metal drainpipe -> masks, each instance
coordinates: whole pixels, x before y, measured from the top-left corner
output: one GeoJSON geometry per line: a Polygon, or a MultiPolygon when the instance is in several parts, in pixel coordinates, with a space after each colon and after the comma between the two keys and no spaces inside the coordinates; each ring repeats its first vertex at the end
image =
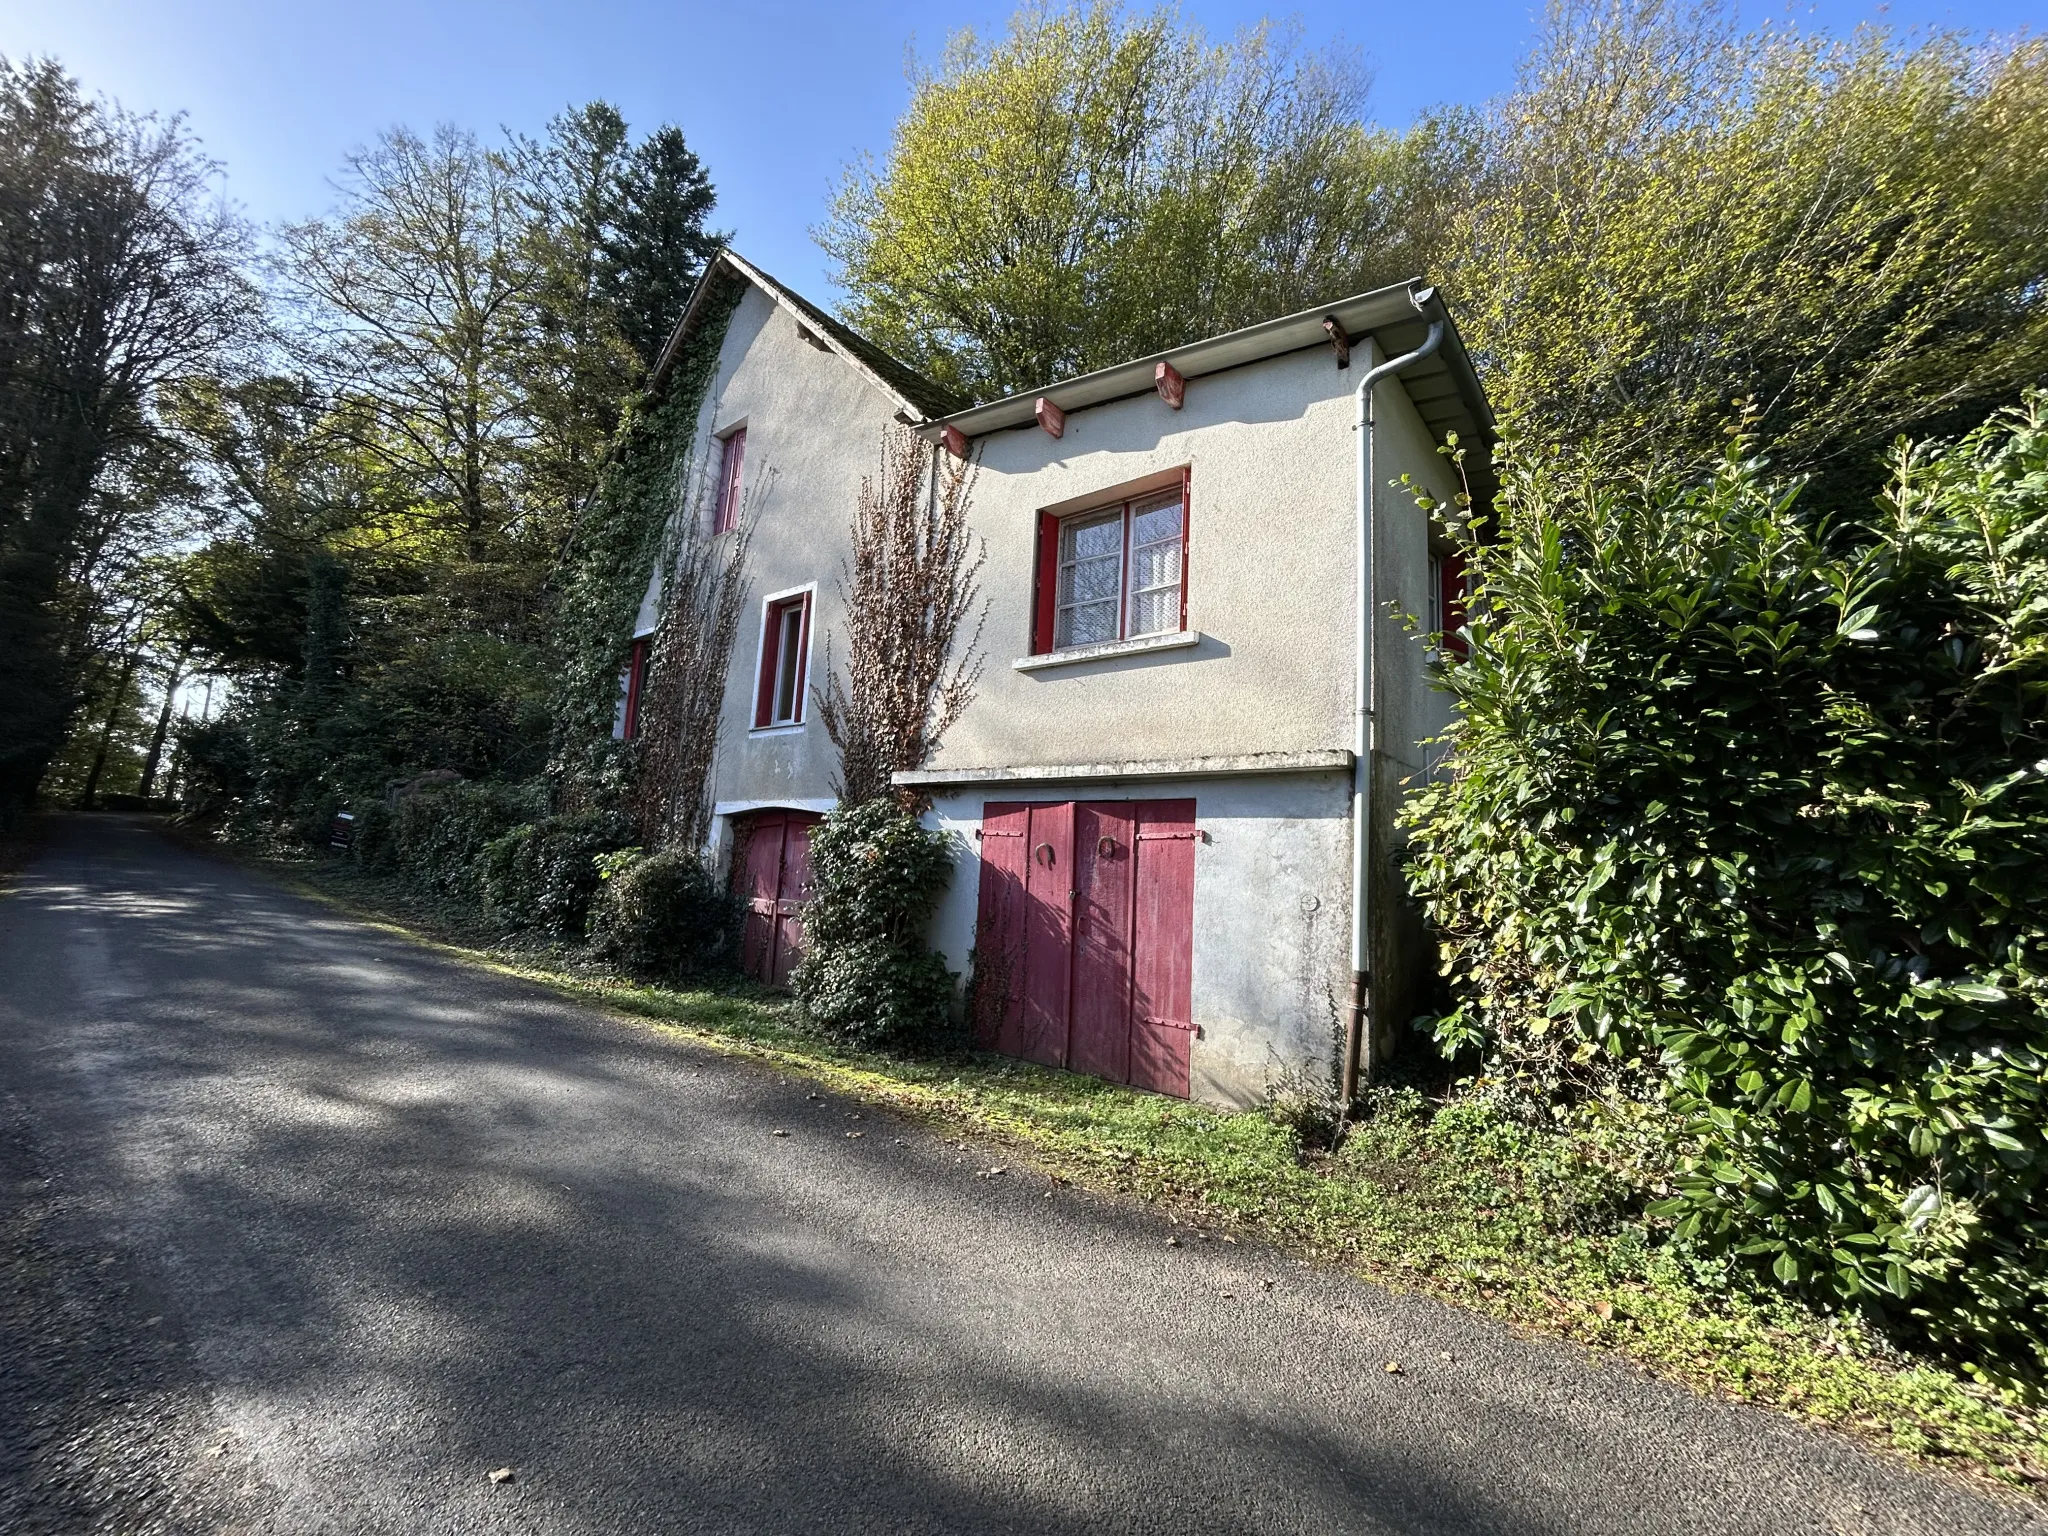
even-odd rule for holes
{"type": "MultiPolygon", "coordinates": [[[[1415,350],[1367,369],[1357,387],[1359,446],[1357,456],[1358,533],[1356,555],[1356,582],[1360,600],[1355,680],[1354,763],[1352,807],[1352,935],[1353,993],[1348,1023],[1341,1086],[1343,1112],[1348,1115],[1356,1099],[1370,1013],[1371,930],[1369,904],[1369,858],[1371,799],[1371,756],[1377,699],[1377,657],[1372,634],[1378,606],[1374,548],[1376,515],[1374,388],[1380,380],[1432,355],[1443,341],[1445,322],[1433,320],[1425,339],[1415,350]]],[[[1410,294],[1416,309],[1424,310],[1435,295],[1431,287],[1410,294]]]]}

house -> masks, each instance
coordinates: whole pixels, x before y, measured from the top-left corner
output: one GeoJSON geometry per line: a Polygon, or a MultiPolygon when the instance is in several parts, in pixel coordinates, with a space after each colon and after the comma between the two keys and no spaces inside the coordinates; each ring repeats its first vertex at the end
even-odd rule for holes
{"type": "MultiPolygon", "coordinates": [[[[749,615],[731,659],[713,775],[714,848],[750,902],[748,964],[776,981],[798,951],[807,826],[832,805],[836,759],[811,695],[828,636],[845,630],[837,583],[859,486],[893,421],[980,465],[969,521],[986,543],[985,671],[976,697],[926,766],[897,778],[930,798],[929,822],[956,835],[960,863],[930,938],[963,977],[979,966],[977,1030],[994,1049],[1174,1094],[1242,1106],[1302,1078],[1353,1081],[1388,1051],[1426,988],[1432,957],[1400,890],[1395,811],[1450,711],[1431,683],[1425,630],[1454,629],[1461,582],[1440,524],[1420,510],[1402,477],[1451,504],[1459,471],[1440,449],[1455,432],[1482,501],[1491,419],[1441,296],[1419,283],[1380,290],[988,404],[965,407],[730,251],[709,270],[665,357],[673,357],[720,295],[738,294],[702,404],[693,512],[712,530],[732,523],[742,502],[751,532],[749,615]]],[[[639,628],[654,629],[653,586],[639,628]]]]}

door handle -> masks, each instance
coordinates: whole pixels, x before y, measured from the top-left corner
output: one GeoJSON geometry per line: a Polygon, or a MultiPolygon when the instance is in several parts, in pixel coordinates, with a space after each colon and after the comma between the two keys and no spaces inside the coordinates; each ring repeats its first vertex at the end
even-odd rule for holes
{"type": "Polygon", "coordinates": [[[1114,857],[1118,846],[1113,836],[1104,835],[1098,839],[1097,848],[1097,856],[1104,858],[1114,857]]]}

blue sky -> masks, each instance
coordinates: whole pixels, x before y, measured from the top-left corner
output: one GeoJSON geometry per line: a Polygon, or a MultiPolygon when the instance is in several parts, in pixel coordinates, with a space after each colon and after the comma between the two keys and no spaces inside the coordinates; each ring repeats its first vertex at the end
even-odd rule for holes
{"type": "MultiPolygon", "coordinates": [[[[905,50],[931,55],[953,29],[1000,30],[1010,4],[730,4],[501,0],[0,0],[0,54],[54,54],[90,87],[137,109],[185,112],[210,153],[225,164],[228,192],[260,221],[309,216],[332,204],[331,180],[345,152],[393,123],[534,131],[563,106],[602,95],[640,129],[675,120],[710,168],[720,194],[719,221],[748,255],[798,288],[830,301],[826,261],[808,237],[843,164],[863,151],[881,152],[906,99],[905,50]]],[[[1443,0],[1423,5],[1304,4],[1273,9],[1229,0],[1189,0],[1182,12],[1218,34],[1270,15],[1299,17],[1311,43],[1339,40],[1362,49],[1376,75],[1372,115],[1397,126],[1436,100],[1479,100],[1508,84],[1539,7],[1530,0],[1443,0]]],[[[1756,18],[1783,13],[1840,32],[1881,15],[1893,25],[2010,31],[2041,27],[2040,0],[1905,0],[1882,9],[1863,0],[1822,0],[1792,13],[1753,9],[1756,18]]]]}

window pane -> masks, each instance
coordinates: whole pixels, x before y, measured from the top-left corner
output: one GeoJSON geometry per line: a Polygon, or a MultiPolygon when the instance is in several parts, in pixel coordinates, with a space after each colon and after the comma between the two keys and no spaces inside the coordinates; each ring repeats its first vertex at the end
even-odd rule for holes
{"type": "Polygon", "coordinates": [[[1178,540],[1182,530],[1182,507],[1178,491],[1170,501],[1148,505],[1140,501],[1134,511],[1131,543],[1134,549],[1161,540],[1178,540]]]}
{"type": "Polygon", "coordinates": [[[1102,643],[1117,639],[1118,603],[1113,595],[1108,601],[1081,605],[1061,609],[1055,635],[1055,646],[1066,646],[1102,643]]]}
{"type": "Polygon", "coordinates": [[[1169,589],[1133,594],[1130,611],[1130,635],[1134,637],[1179,631],[1181,624],[1179,589],[1177,585],[1169,589]]]}
{"type": "Polygon", "coordinates": [[[785,608],[781,616],[777,658],[777,677],[774,720],[779,723],[793,722],[796,716],[798,681],[801,665],[802,607],[800,603],[785,608]]]}
{"type": "Polygon", "coordinates": [[[1177,492],[1168,497],[1137,503],[1133,511],[1127,633],[1133,637],[1177,631],[1181,626],[1182,504],[1177,492]]]}
{"type": "Polygon", "coordinates": [[[1119,561],[1115,558],[1082,561],[1068,568],[1061,598],[1062,604],[1068,604],[1113,599],[1117,594],[1119,561]]]}
{"type": "Polygon", "coordinates": [[[1065,522],[1060,529],[1061,564],[1056,593],[1055,647],[1094,644],[1117,639],[1123,575],[1124,522],[1120,511],[1065,522]]]}
{"type": "Polygon", "coordinates": [[[1105,556],[1120,556],[1122,544],[1121,513],[1113,513],[1099,518],[1070,520],[1062,526],[1062,562],[1067,563],[1080,559],[1105,556]]]}

